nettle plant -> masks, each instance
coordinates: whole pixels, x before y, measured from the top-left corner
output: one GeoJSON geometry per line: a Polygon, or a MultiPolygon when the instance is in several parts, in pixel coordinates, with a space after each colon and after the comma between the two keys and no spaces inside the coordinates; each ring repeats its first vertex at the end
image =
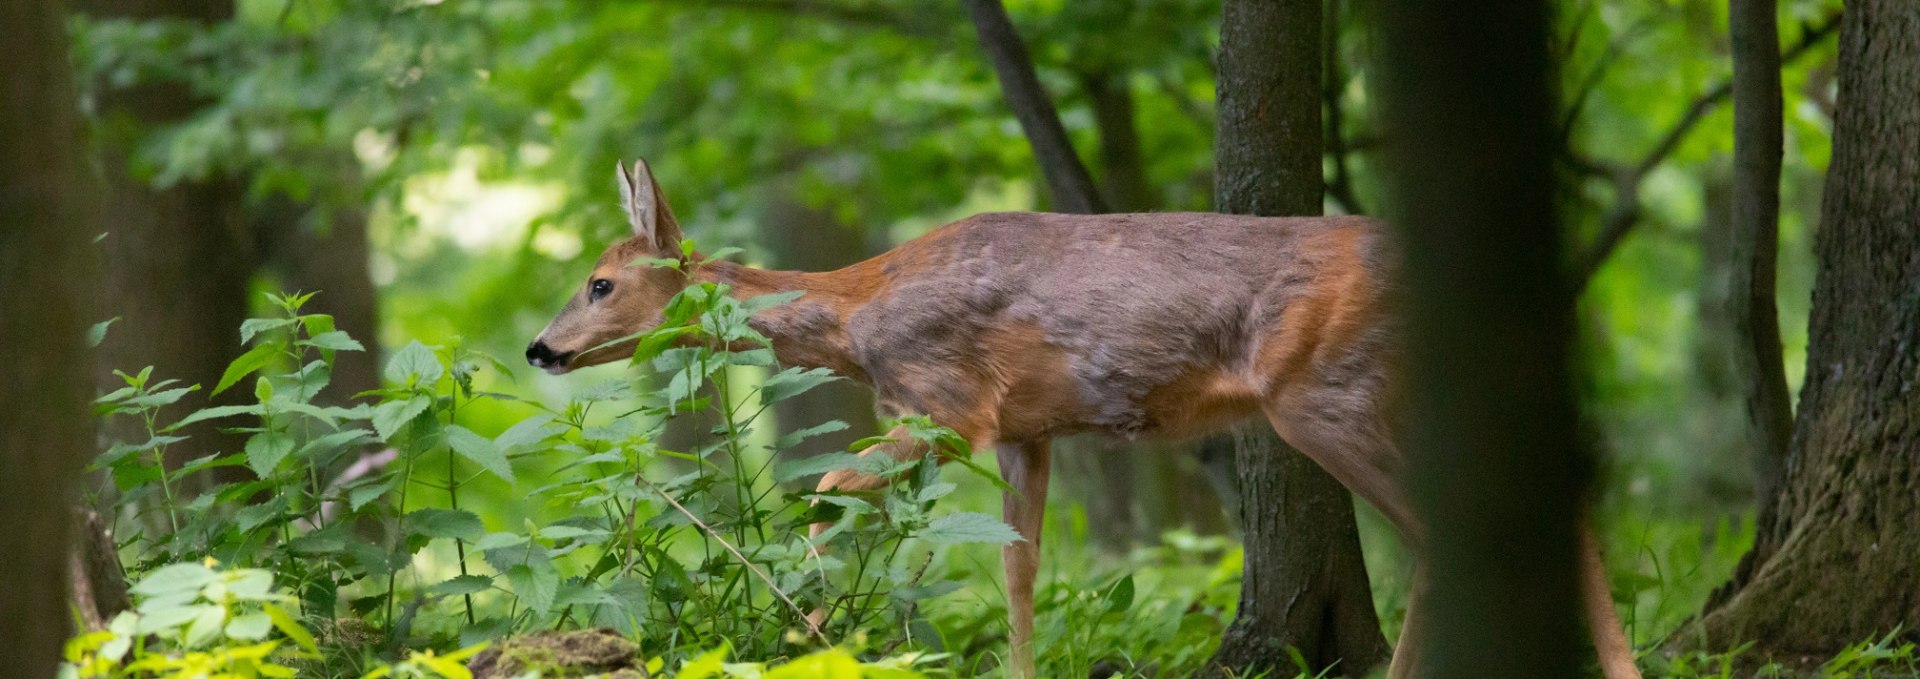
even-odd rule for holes
{"type": "Polygon", "coordinates": [[[199,390],[141,371],[98,400],[101,415],[131,421],[134,441],[116,442],[93,463],[104,479],[99,493],[117,509],[121,551],[136,574],[211,558],[236,567],[269,570],[296,598],[287,604],[319,632],[321,674],[360,673],[406,648],[453,649],[508,634],[582,626],[610,626],[639,642],[643,653],[672,667],[716,647],[750,660],[795,657],[811,649],[852,645],[882,654],[919,649],[932,633],[917,604],[960,586],[926,577],[935,548],[954,543],[1007,543],[1018,535],[995,518],[975,513],[933,513],[934,504],[956,488],[941,478],[943,456],[1005,485],[969,460],[965,440],[923,418],[905,418],[909,433],[932,444],[925,458],[904,461],[839,453],[787,461],[779,452],[848,425],[831,421],[773,436],[771,406],[836,378],[826,371],[781,367],[748,318],[791,297],[732,298],[724,285],[706,283],[683,290],[667,307],[665,324],[641,336],[632,364],[651,369],[591,388],[560,408],[547,408],[491,437],[463,425],[462,410],[479,399],[516,400],[475,388],[474,375],[499,361],[461,346],[428,347],[416,342],[396,351],[385,366],[386,388],[345,399],[326,391],[336,352],[363,350],[324,315],[301,312],[310,295],[269,295],[277,316],[246,321],[240,332],[251,348],[232,363],[212,392],[219,394],[253,377],[253,403],[203,408],[167,423],[159,412],[199,390]],[[514,500],[567,517],[544,525],[487,526],[469,486],[489,475],[515,488],[514,500]],[[212,420],[243,441],[239,449],[178,463],[167,457],[188,425],[212,420]],[[796,483],[841,468],[895,480],[883,491],[816,494],[796,483]],[[686,417],[711,426],[685,451],[661,444],[667,423],[686,417]],[[833,526],[815,539],[807,528],[818,521],[833,526]]]}

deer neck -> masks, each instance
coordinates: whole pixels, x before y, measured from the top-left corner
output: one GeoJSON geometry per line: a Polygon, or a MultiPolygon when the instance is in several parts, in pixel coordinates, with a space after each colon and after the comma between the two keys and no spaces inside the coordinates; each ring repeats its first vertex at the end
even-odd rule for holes
{"type": "Polygon", "coordinates": [[[702,266],[696,276],[697,280],[719,283],[732,287],[734,297],[744,300],[763,295],[798,291],[804,293],[797,299],[759,312],[748,322],[753,328],[771,340],[776,358],[783,366],[824,367],[855,380],[866,381],[866,374],[853,359],[850,339],[846,330],[848,317],[870,299],[872,291],[848,282],[843,271],[819,273],[760,269],[728,261],[716,261],[702,266]]]}

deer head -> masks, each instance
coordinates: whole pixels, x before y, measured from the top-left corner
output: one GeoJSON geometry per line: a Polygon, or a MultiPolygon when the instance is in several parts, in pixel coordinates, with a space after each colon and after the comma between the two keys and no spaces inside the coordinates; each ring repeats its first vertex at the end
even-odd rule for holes
{"type": "Polygon", "coordinates": [[[679,246],[683,236],[664,195],[644,160],[636,160],[631,167],[616,163],[616,172],[624,209],[635,235],[608,248],[600,257],[586,282],[528,347],[525,354],[529,364],[557,375],[579,368],[614,361],[631,355],[638,339],[626,339],[660,324],[667,301],[690,284],[684,271],[636,260],[683,258],[679,246]]]}

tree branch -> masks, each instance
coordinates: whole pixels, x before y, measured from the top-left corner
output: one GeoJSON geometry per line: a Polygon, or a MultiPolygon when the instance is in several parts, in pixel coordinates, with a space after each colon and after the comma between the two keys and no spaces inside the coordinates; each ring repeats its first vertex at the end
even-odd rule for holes
{"type": "MultiPolygon", "coordinates": [[[[1591,175],[1603,174],[1611,176],[1615,192],[1615,203],[1602,218],[1600,233],[1584,255],[1579,258],[1571,292],[1577,298],[1640,219],[1642,212],[1639,197],[1639,186],[1646,176],[1663,163],[1705,116],[1730,97],[1733,82],[1730,78],[1720,82],[1696,99],[1648,153],[1630,166],[1620,167],[1580,156],[1568,146],[1561,156],[1576,171],[1591,175]]],[[[1783,66],[1796,61],[1838,28],[1840,16],[1836,14],[1828,17],[1819,24],[1806,26],[1799,40],[1781,56],[1783,66]]]]}
{"type": "Polygon", "coordinates": [[[1039,82],[1030,56],[1000,0],[967,0],[966,5],[977,32],[979,42],[995,71],[1005,99],[1021,125],[1039,163],[1055,209],[1067,213],[1094,214],[1106,212],[1107,208],[1094,186],[1090,174],[1071,144],[1051,98],[1039,82]]]}

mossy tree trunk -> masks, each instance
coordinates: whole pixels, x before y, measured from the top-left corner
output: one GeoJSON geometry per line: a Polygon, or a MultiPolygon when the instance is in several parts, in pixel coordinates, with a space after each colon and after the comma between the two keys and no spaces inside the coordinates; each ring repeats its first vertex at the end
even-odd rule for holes
{"type": "Polygon", "coordinates": [[[1754,655],[1824,654],[1895,629],[1920,630],[1920,451],[1920,5],[1907,0],[1864,0],[1847,5],[1839,46],[1839,88],[1832,157],[1815,248],[1818,265],[1810,322],[1807,376],[1778,494],[1762,511],[1756,543],[1730,583],[1710,601],[1699,624],[1676,641],[1725,649],[1755,641],[1754,655]]]}

